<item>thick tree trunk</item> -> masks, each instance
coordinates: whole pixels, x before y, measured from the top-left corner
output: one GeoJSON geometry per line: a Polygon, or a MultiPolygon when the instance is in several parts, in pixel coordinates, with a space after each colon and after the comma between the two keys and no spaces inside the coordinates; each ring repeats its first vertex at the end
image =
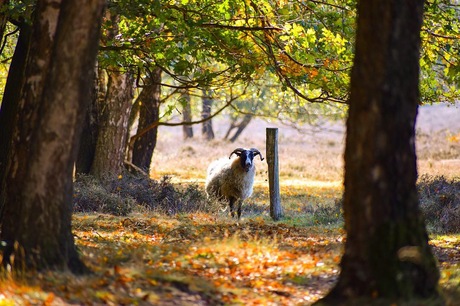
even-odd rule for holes
{"type": "MultiPolygon", "coordinates": [[[[140,107],[138,131],[142,130],[153,123],[159,121],[159,112],[161,93],[161,74],[162,70],[159,68],[155,68],[139,96],[140,107]]],[[[158,128],[155,127],[139,138],[138,137],[134,143],[132,160],[133,164],[149,173],[152,157],[157,141],[158,128]]]]}
{"type": "Polygon", "coordinates": [[[98,105],[101,105],[98,102],[99,82],[98,69],[95,69],[95,75],[87,109],[85,111],[85,116],[81,135],[79,148],[75,165],[75,170],[77,174],[89,174],[91,170],[96,150],[98,131],[98,105]]]}
{"type": "Polygon", "coordinates": [[[75,273],[87,271],[77,254],[71,230],[72,196],[72,173],[77,151],[83,111],[90,91],[93,67],[95,62],[104,1],[100,0],[74,1],[63,1],[58,22],[59,1],[38,1],[34,26],[34,45],[44,50],[35,49],[27,68],[25,94],[20,110],[28,115],[17,122],[21,125],[14,132],[16,141],[12,145],[13,159],[9,166],[4,186],[5,190],[5,208],[2,225],[1,240],[7,242],[3,252],[3,263],[12,265],[17,269],[69,269],[75,273]],[[57,23],[57,28],[55,42],[50,41],[54,36],[54,27],[57,23]],[[46,62],[38,62],[39,57],[46,62]],[[14,255],[14,263],[10,259],[14,255]]]}
{"type": "Polygon", "coordinates": [[[416,187],[415,121],[419,99],[418,93],[420,33],[423,10],[423,0],[397,1],[361,0],[358,5],[358,26],[355,61],[352,73],[350,106],[347,127],[345,158],[345,183],[344,210],[347,239],[341,265],[342,270],[337,284],[323,301],[334,305],[345,300],[363,298],[372,300],[379,298],[392,301],[420,298],[437,297],[437,284],[439,276],[435,260],[430,249],[424,223],[419,211],[416,187]]]}
{"type": "MultiPolygon", "coordinates": [[[[191,122],[192,120],[191,100],[190,95],[188,91],[186,91],[183,95],[183,122],[191,122]]],[[[184,139],[188,139],[193,138],[194,134],[193,131],[193,127],[190,125],[184,125],[182,126],[183,130],[184,139]]]]}
{"type": "Polygon", "coordinates": [[[21,29],[9,70],[6,84],[4,90],[3,98],[0,111],[0,184],[5,179],[7,164],[10,159],[10,150],[14,126],[16,126],[17,116],[19,109],[21,90],[24,83],[25,71],[26,63],[31,35],[31,27],[25,23],[21,28],[21,29]]]}
{"type": "Polygon", "coordinates": [[[127,130],[133,98],[133,76],[129,73],[114,71],[110,71],[108,75],[107,95],[103,107],[98,107],[100,111],[98,116],[99,120],[99,128],[96,149],[93,164],[90,172],[97,177],[102,178],[107,175],[119,175],[123,169],[123,163],[125,158],[126,148],[127,130]]]}
{"type": "MultiPolygon", "coordinates": [[[[203,90],[202,105],[202,119],[206,119],[210,117],[213,103],[213,100],[208,90],[203,90]]],[[[202,134],[207,141],[211,140],[215,138],[215,135],[213,129],[212,123],[212,119],[210,119],[202,123],[202,134]]]]}

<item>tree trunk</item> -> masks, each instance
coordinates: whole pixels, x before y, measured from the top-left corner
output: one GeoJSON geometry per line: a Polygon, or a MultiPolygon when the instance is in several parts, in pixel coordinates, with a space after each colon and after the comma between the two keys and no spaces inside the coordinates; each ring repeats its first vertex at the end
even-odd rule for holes
{"type": "Polygon", "coordinates": [[[230,142],[234,143],[244,130],[249,124],[252,119],[253,116],[250,114],[245,114],[241,122],[237,125],[237,130],[234,135],[230,138],[230,142]]]}
{"type": "Polygon", "coordinates": [[[418,93],[420,33],[423,11],[423,0],[397,1],[361,0],[358,5],[358,24],[355,61],[351,79],[351,94],[347,130],[345,156],[345,180],[344,213],[347,238],[341,264],[341,273],[337,284],[322,302],[334,305],[345,301],[349,302],[358,299],[370,299],[373,303],[377,298],[394,303],[399,300],[438,297],[437,286],[439,275],[434,258],[428,244],[428,236],[419,210],[416,183],[417,175],[415,145],[415,121],[419,99],[418,93]]]}
{"type": "MultiPolygon", "coordinates": [[[[159,68],[155,68],[148,79],[146,85],[143,89],[138,98],[140,103],[138,131],[142,130],[153,123],[159,121],[159,112],[161,93],[161,74],[162,70],[159,68]]],[[[142,136],[136,139],[134,143],[132,160],[133,164],[149,173],[152,157],[157,141],[158,128],[155,127],[142,136]]]]}
{"type": "Polygon", "coordinates": [[[98,70],[96,67],[95,72],[95,76],[93,80],[93,85],[89,99],[88,107],[85,111],[85,117],[83,123],[83,130],[81,134],[79,148],[75,165],[75,170],[77,174],[89,174],[91,170],[96,150],[98,131],[98,103],[99,82],[98,70]]]}
{"type": "Polygon", "coordinates": [[[3,98],[0,111],[0,148],[2,148],[0,151],[0,184],[5,179],[7,164],[10,159],[10,150],[14,127],[16,126],[17,116],[19,109],[19,103],[22,87],[25,81],[25,69],[32,29],[28,24],[22,24],[20,32],[8,73],[7,81],[4,90],[3,98]]]}
{"type": "MultiPolygon", "coordinates": [[[[213,103],[213,99],[210,95],[210,91],[206,90],[203,90],[202,105],[202,119],[206,119],[210,117],[213,103]]],[[[205,138],[207,141],[214,139],[215,137],[212,124],[212,119],[210,119],[202,123],[202,134],[205,138]]]]}
{"type": "Polygon", "coordinates": [[[72,173],[77,151],[83,110],[90,94],[92,74],[96,56],[103,8],[105,1],[99,0],[75,1],[63,1],[59,14],[59,1],[38,1],[34,25],[33,46],[39,46],[45,50],[34,49],[27,67],[25,96],[21,111],[26,110],[27,118],[21,116],[14,133],[16,141],[12,145],[13,159],[8,168],[7,177],[3,186],[5,193],[5,210],[2,222],[1,240],[7,243],[3,251],[3,264],[10,264],[20,271],[24,269],[66,269],[78,273],[88,271],[80,260],[76,250],[71,229],[72,197],[72,173]],[[57,27],[54,44],[52,40],[56,23],[57,27]],[[37,62],[39,58],[47,61],[45,63],[37,62]],[[10,259],[14,255],[14,263],[10,259]]]}
{"type": "Polygon", "coordinates": [[[231,117],[231,120],[230,125],[224,137],[225,140],[227,140],[230,135],[230,134],[234,128],[235,129],[237,126],[236,122],[237,124],[238,117],[231,117]]]}
{"type": "MultiPolygon", "coordinates": [[[[190,93],[187,91],[183,94],[183,122],[191,122],[192,120],[192,115],[190,93]]],[[[183,125],[183,131],[184,139],[186,139],[193,138],[193,127],[190,125],[183,125]]]]}
{"type": "Polygon", "coordinates": [[[230,139],[230,142],[234,143],[244,130],[249,124],[253,117],[253,115],[251,114],[245,114],[241,122],[237,123],[238,119],[238,117],[234,118],[232,118],[232,120],[225,136],[224,139],[228,139],[231,133],[235,128],[237,129],[235,133],[230,139]]]}
{"type": "Polygon", "coordinates": [[[107,175],[118,175],[122,173],[126,150],[127,131],[132,103],[133,95],[133,78],[132,74],[118,71],[108,72],[108,81],[106,99],[102,108],[99,105],[99,129],[95,155],[91,171],[94,176],[101,178],[107,175]]]}

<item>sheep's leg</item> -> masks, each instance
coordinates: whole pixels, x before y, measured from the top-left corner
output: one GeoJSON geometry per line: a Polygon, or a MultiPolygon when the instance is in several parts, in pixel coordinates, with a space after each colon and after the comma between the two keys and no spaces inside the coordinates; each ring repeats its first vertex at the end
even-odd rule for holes
{"type": "Polygon", "coordinates": [[[235,198],[231,197],[229,200],[229,204],[231,216],[233,219],[234,215],[234,208],[235,198]]]}
{"type": "Polygon", "coordinates": [[[243,201],[239,200],[238,202],[238,206],[237,210],[238,220],[239,220],[241,216],[242,204],[243,201]]]}

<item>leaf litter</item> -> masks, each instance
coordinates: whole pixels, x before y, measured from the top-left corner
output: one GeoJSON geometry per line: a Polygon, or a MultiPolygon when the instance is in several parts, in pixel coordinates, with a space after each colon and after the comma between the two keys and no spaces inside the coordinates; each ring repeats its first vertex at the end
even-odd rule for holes
{"type": "MultiPolygon", "coordinates": [[[[84,276],[75,276],[68,273],[46,272],[34,277],[25,273],[20,278],[5,277],[0,283],[1,292],[0,301],[3,305],[64,305],[75,304],[96,305],[100,304],[117,305],[308,305],[325,295],[337,280],[344,239],[344,231],[338,228],[327,229],[313,226],[307,227],[276,223],[261,217],[248,218],[238,223],[229,219],[223,219],[204,213],[193,213],[172,218],[161,215],[138,215],[130,217],[119,217],[107,215],[75,215],[74,220],[74,231],[78,248],[84,261],[94,273],[84,276]]],[[[460,236],[438,236],[431,242],[440,261],[442,276],[441,284],[453,297],[458,294],[455,285],[459,280],[460,236]]]]}

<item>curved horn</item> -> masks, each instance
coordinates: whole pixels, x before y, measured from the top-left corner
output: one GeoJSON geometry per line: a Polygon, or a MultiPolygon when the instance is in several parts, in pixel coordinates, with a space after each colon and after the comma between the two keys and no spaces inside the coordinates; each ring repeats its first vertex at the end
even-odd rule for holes
{"type": "Polygon", "coordinates": [[[238,156],[240,155],[243,150],[244,152],[244,149],[242,148],[237,148],[230,154],[229,159],[230,159],[233,154],[236,154],[238,156]]]}
{"type": "Polygon", "coordinates": [[[264,158],[259,150],[255,148],[251,148],[250,151],[252,151],[254,154],[254,156],[260,155],[261,162],[262,161],[264,160],[264,158]]]}

